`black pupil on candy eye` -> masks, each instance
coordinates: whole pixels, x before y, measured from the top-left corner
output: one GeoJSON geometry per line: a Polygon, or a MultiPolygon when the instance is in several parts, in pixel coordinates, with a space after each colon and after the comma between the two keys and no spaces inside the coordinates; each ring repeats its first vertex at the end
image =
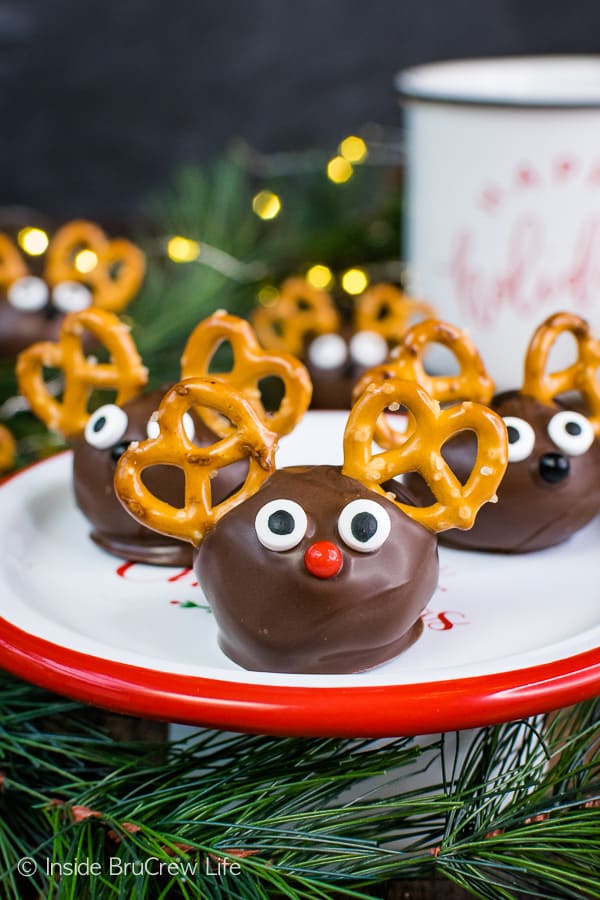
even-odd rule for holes
{"type": "Polygon", "coordinates": [[[580,424],[573,421],[571,421],[566,423],[565,429],[567,433],[573,436],[581,435],[582,431],[582,428],[580,424]]]}
{"type": "Polygon", "coordinates": [[[520,438],[520,434],[519,430],[515,427],[510,424],[507,428],[507,432],[508,440],[509,444],[513,444],[517,442],[520,438]]]}
{"type": "Polygon", "coordinates": [[[126,443],[121,442],[113,446],[110,451],[112,460],[116,463],[127,449],[129,445],[126,443]]]}
{"type": "Polygon", "coordinates": [[[351,530],[352,534],[356,540],[365,543],[376,533],[378,525],[376,517],[372,514],[368,512],[362,512],[357,514],[352,518],[351,525],[351,530]]]}
{"type": "Polygon", "coordinates": [[[274,534],[283,535],[291,534],[293,532],[295,523],[292,514],[285,510],[277,510],[269,516],[268,521],[269,530],[274,534]]]}
{"type": "Polygon", "coordinates": [[[94,423],[92,429],[94,433],[98,433],[105,427],[106,423],[106,416],[100,416],[94,423]]]}

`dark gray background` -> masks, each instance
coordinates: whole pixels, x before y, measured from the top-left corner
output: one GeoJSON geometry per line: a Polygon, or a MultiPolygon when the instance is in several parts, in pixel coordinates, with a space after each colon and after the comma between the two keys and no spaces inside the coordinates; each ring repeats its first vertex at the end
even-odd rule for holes
{"type": "Polygon", "coordinates": [[[392,75],[401,67],[431,60],[465,56],[547,52],[597,52],[600,48],[600,2],[543,0],[295,0],[217,0],[211,3],[188,0],[6,0],[0,3],[0,204],[28,204],[60,216],[83,214],[103,218],[129,214],[149,191],[163,184],[176,166],[185,161],[204,160],[223,150],[234,136],[242,136],[262,151],[338,144],[339,138],[371,120],[392,127],[400,122],[392,75]]]}

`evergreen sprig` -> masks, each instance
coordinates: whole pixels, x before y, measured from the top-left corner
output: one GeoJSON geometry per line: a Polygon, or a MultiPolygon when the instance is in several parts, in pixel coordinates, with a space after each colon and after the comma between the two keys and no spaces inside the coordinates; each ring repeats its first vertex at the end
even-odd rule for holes
{"type": "Polygon", "coordinates": [[[220,307],[245,317],[256,304],[259,290],[266,285],[276,286],[292,274],[304,274],[312,263],[326,264],[334,271],[356,264],[374,264],[400,256],[400,188],[396,167],[359,167],[348,183],[337,186],[326,178],[327,154],[323,153],[320,167],[256,179],[233,154],[205,167],[188,167],[176,174],[171,184],[148,203],[147,216],[153,231],[139,234],[139,241],[147,255],[149,265],[144,287],[128,311],[134,336],[154,384],[175,379],[179,373],[179,357],[189,333],[201,319],[220,307]],[[204,263],[202,248],[196,262],[175,264],[165,256],[165,237],[178,234],[224,252],[249,267],[249,278],[230,277],[204,263]],[[275,220],[263,222],[252,213],[252,199],[256,192],[267,187],[281,196],[282,210],[275,220]]]}
{"type": "Polygon", "coordinates": [[[0,683],[0,764],[2,768],[0,847],[2,897],[21,899],[28,889],[51,898],[239,898],[373,896],[370,887],[390,878],[448,877],[481,898],[562,897],[600,897],[600,766],[599,703],[586,703],[553,716],[486,728],[469,735],[431,737],[423,742],[405,737],[387,741],[273,738],[202,731],[184,740],[155,745],[117,742],[99,725],[95,711],[3,676],[0,683]],[[27,881],[18,875],[17,862],[25,856],[38,862],[38,873],[27,881]],[[77,860],[96,864],[102,872],[94,878],[67,870],[77,860]],[[414,776],[426,779],[425,787],[415,787],[414,776]]]}

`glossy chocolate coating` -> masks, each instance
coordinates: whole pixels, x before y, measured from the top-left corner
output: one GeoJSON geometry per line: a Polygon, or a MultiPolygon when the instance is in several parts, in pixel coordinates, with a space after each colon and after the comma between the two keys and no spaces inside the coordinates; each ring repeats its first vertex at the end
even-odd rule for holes
{"type": "Polygon", "coordinates": [[[198,548],[194,569],[209,601],[219,627],[219,645],[228,656],[246,669],[294,673],[344,673],[366,670],[393,657],[413,643],[422,631],[420,615],[435,589],[438,576],[437,537],[404,514],[395,504],[369,490],[358,481],[342,475],[338,466],[300,466],[275,471],[256,494],[226,515],[198,548]],[[393,529],[381,548],[366,554],[348,548],[339,535],[336,522],[347,502],[364,497],[382,504],[390,515],[393,529]],[[298,545],[289,551],[277,552],[266,549],[258,540],[254,524],[257,513],[267,501],[284,498],[297,501],[308,516],[308,530],[298,545]],[[342,569],[332,578],[320,579],[309,573],[303,560],[307,548],[317,541],[331,541],[342,551],[342,569]]]}
{"type": "MultiPolygon", "coordinates": [[[[502,417],[513,416],[527,421],[535,430],[535,443],[531,456],[519,462],[509,462],[506,473],[497,491],[498,503],[484,505],[479,512],[474,525],[469,531],[451,530],[440,535],[440,542],[463,549],[516,553],[535,551],[561,543],[589,522],[600,510],[600,443],[596,440],[584,454],[577,456],[564,454],[548,436],[548,424],[554,415],[565,408],[557,404],[546,405],[515,391],[496,396],[491,405],[502,417]],[[553,484],[541,476],[540,459],[547,453],[563,456],[568,460],[568,476],[553,484]]],[[[468,476],[474,457],[474,440],[466,436],[449,444],[444,455],[462,481],[468,476]]],[[[416,486],[409,481],[410,486],[416,493],[416,486]]]]}
{"type": "Polygon", "coordinates": [[[352,389],[365,370],[364,366],[360,367],[349,360],[341,366],[331,369],[320,368],[311,364],[307,356],[304,361],[309,373],[313,386],[313,392],[311,404],[311,408],[318,409],[350,409],[352,404],[352,389]]]}
{"type": "MultiPolygon", "coordinates": [[[[118,455],[114,448],[98,449],[92,446],[81,436],[73,442],[73,466],[74,488],[77,504],[92,526],[91,539],[106,551],[126,560],[161,565],[191,567],[193,558],[191,545],[159,534],[137,523],[127,512],[117,499],[113,488],[114,473],[118,455]]],[[[128,417],[128,428],[116,447],[123,445],[123,449],[132,441],[141,441],[147,437],[147,422],[158,407],[164,393],[164,388],[146,393],[122,406],[128,417]]],[[[184,485],[182,472],[172,467],[158,466],[148,471],[144,478],[147,487],[161,499],[175,506],[183,506],[184,485]]],[[[223,469],[211,483],[214,502],[218,502],[239,486],[244,479],[246,468],[241,462],[223,469]]],[[[213,433],[195,420],[195,441],[200,445],[212,444],[216,439],[213,433]]]]}

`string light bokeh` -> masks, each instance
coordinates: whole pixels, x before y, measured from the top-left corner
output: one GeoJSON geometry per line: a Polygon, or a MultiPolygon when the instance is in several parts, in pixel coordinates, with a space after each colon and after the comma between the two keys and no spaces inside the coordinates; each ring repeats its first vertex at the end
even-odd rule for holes
{"type": "MultiPolygon", "coordinates": [[[[174,234],[157,239],[158,253],[177,265],[195,263],[211,267],[235,281],[257,283],[257,301],[263,305],[269,305],[276,301],[279,292],[275,284],[265,283],[268,273],[266,265],[259,260],[247,262],[238,259],[221,249],[184,234],[174,234]]],[[[369,147],[362,137],[352,134],[342,139],[337,148],[338,153],[326,162],[324,174],[332,184],[342,186],[354,176],[356,167],[364,163],[369,157],[369,147]]],[[[324,262],[313,262],[305,271],[304,276],[309,284],[318,289],[326,290],[337,284],[347,295],[356,296],[365,290],[371,280],[365,268],[355,267],[336,274],[324,262]]],[[[255,193],[251,201],[252,212],[268,226],[285,213],[284,201],[278,193],[265,187],[255,193]]],[[[40,227],[28,226],[18,232],[17,241],[23,252],[31,256],[41,256],[47,249],[50,242],[50,235],[40,227]]],[[[78,250],[73,259],[74,268],[84,275],[92,272],[98,263],[97,255],[89,248],[83,247],[78,250]]]]}
{"type": "Polygon", "coordinates": [[[17,241],[22,250],[29,255],[34,256],[42,255],[46,250],[49,244],[49,237],[45,231],[36,227],[24,227],[17,233],[17,241]]]}

